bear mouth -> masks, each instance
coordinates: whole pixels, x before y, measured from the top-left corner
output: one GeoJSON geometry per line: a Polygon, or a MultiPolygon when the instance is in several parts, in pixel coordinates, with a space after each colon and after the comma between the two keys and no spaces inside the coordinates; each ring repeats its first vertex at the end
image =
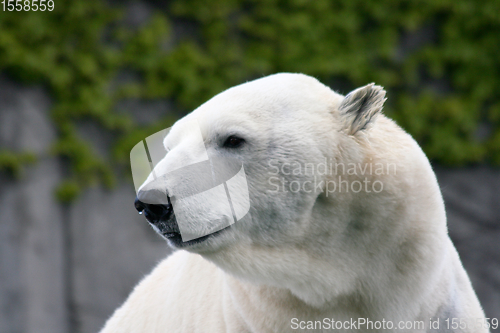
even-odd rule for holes
{"type": "MultiPolygon", "coordinates": [[[[209,239],[216,237],[227,230],[230,226],[212,233],[198,238],[183,242],[180,232],[176,231],[170,231],[165,229],[163,230],[154,225],[157,230],[156,231],[164,238],[168,241],[170,245],[176,248],[186,248],[195,245],[203,243],[209,239]]],[[[177,223],[174,221],[175,225],[177,223]]]]}
{"type": "Polygon", "coordinates": [[[158,221],[148,221],[155,231],[168,241],[170,245],[176,248],[184,248],[205,242],[208,239],[213,235],[217,235],[221,230],[208,235],[204,236],[184,242],[181,235],[176,219],[175,214],[172,212],[167,218],[163,218],[158,221]]]}
{"type": "Polygon", "coordinates": [[[164,216],[158,220],[150,220],[146,215],[146,218],[155,231],[168,241],[170,245],[172,245],[177,248],[181,248],[200,243],[206,240],[209,235],[205,236],[195,239],[189,241],[183,242],[179,227],[174,213],[172,212],[166,216],[164,216]]]}
{"type": "Polygon", "coordinates": [[[211,235],[202,236],[202,237],[184,242],[182,240],[181,234],[176,232],[163,232],[165,233],[160,233],[170,244],[177,248],[183,248],[202,243],[210,237],[211,235]]]}

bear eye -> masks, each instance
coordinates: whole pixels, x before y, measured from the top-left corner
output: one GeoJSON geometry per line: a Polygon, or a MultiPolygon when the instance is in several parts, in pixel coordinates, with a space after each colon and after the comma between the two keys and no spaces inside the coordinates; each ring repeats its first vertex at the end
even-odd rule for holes
{"type": "Polygon", "coordinates": [[[225,141],[223,146],[227,148],[237,148],[241,146],[245,141],[245,140],[241,138],[234,135],[230,135],[225,141]]]}

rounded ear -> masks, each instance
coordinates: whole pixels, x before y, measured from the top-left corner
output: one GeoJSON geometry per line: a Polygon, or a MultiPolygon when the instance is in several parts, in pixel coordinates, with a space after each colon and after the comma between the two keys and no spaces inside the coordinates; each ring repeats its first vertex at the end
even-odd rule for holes
{"type": "Polygon", "coordinates": [[[370,84],[356,89],[345,96],[339,107],[339,111],[344,124],[344,128],[349,135],[353,135],[360,131],[365,130],[370,124],[374,122],[376,117],[380,112],[386,99],[385,97],[386,91],[380,86],[370,83],[370,84]]]}

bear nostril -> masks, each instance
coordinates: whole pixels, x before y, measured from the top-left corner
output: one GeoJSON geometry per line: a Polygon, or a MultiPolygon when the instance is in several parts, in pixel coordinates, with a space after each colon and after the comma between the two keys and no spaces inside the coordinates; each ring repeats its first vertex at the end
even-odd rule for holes
{"type": "Polygon", "coordinates": [[[153,216],[152,215],[149,211],[145,210],[144,212],[144,216],[146,219],[148,221],[152,223],[157,221],[155,217],[153,216]]]}
{"type": "Polygon", "coordinates": [[[147,204],[143,202],[136,198],[134,205],[139,214],[143,214],[150,223],[155,223],[163,219],[167,219],[173,211],[170,202],[166,205],[160,204],[147,204]]]}
{"type": "Polygon", "coordinates": [[[134,205],[135,209],[140,213],[138,214],[142,214],[144,209],[145,209],[145,204],[142,202],[137,198],[136,198],[134,202],[134,205]]]}
{"type": "Polygon", "coordinates": [[[161,217],[165,213],[165,209],[166,210],[164,205],[158,205],[148,204],[147,207],[147,209],[151,212],[153,216],[161,217]]]}

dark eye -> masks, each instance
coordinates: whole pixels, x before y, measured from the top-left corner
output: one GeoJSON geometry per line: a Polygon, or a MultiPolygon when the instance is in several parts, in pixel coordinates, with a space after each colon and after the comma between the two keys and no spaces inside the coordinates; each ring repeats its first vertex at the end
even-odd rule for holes
{"type": "Polygon", "coordinates": [[[231,148],[237,148],[241,146],[245,141],[245,140],[236,136],[232,135],[228,137],[224,143],[224,147],[231,148]]]}

